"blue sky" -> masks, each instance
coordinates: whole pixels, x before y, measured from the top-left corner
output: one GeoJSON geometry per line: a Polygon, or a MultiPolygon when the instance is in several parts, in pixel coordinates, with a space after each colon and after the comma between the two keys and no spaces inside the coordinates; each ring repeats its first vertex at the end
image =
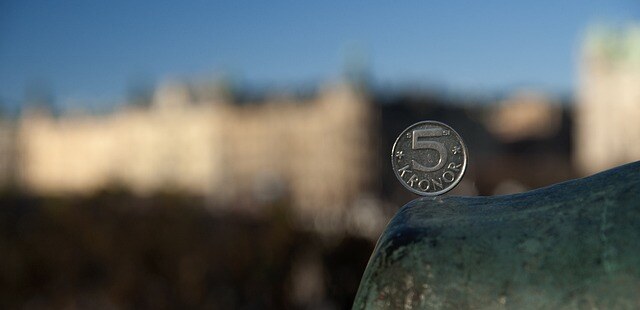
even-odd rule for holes
{"type": "Polygon", "coordinates": [[[14,105],[24,100],[26,87],[35,81],[46,81],[57,101],[116,102],[124,98],[130,82],[144,76],[154,82],[172,78],[212,77],[224,73],[254,84],[295,85],[299,83],[330,81],[341,75],[347,55],[354,51],[366,57],[373,80],[380,85],[425,85],[459,91],[496,91],[523,86],[529,86],[560,92],[569,92],[573,89],[580,38],[589,24],[600,23],[621,25],[640,18],[640,4],[634,0],[588,1],[420,1],[324,1],[312,2],[292,1],[235,1],[231,2],[197,1],[6,1],[0,1],[0,98],[5,104],[14,105]]]}

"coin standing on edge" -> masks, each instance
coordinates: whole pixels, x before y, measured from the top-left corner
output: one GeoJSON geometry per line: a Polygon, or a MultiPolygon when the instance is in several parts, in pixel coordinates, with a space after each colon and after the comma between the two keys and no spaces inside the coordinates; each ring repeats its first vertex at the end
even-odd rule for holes
{"type": "Polygon", "coordinates": [[[467,165],[468,151],[460,135],[447,125],[436,121],[422,121],[408,127],[401,133],[394,143],[391,156],[393,169],[396,176],[405,187],[415,194],[426,196],[435,196],[443,194],[454,188],[459,183],[463,176],[467,165]]]}

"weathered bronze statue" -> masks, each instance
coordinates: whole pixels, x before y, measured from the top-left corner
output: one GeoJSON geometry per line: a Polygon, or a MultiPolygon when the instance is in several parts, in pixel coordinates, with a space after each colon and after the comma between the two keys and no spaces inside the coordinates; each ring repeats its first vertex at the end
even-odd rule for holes
{"type": "Polygon", "coordinates": [[[381,236],[364,274],[354,304],[353,309],[587,309],[640,309],[640,162],[635,162],[587,178],[575,180],[520,194],[490,197],[434,197],[415,199],[400,209],[381,236]]]}

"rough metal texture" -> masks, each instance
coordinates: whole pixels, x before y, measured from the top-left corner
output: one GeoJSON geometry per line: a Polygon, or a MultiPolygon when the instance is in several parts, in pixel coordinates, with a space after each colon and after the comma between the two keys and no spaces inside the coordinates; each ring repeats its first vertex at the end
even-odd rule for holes
{"type": "Polygon", "coordinates": [[[379,240],[362,279],[353,309],[626,309],[640,309],[640,161],[586,178],[567,182],[521,194],[491,197],[441,197],[417,199],[402,207],[392,220],[379,240]]]}

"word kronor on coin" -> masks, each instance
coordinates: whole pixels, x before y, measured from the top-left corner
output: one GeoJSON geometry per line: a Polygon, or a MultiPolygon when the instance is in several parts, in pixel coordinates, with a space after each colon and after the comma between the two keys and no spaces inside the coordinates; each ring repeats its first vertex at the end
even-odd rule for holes
{"type": "Polygon", "coordinates": [[[468,153],[463,141],[457,132],[447,125],[436,121],[423,121],[412,125],[404,130],[396,140],[392,149],[392,166],[396,176],[405,187],[415,194],[426,196],[434,196],[442,194],[454,188],[462,178],[466,169],[468,153]]]}

